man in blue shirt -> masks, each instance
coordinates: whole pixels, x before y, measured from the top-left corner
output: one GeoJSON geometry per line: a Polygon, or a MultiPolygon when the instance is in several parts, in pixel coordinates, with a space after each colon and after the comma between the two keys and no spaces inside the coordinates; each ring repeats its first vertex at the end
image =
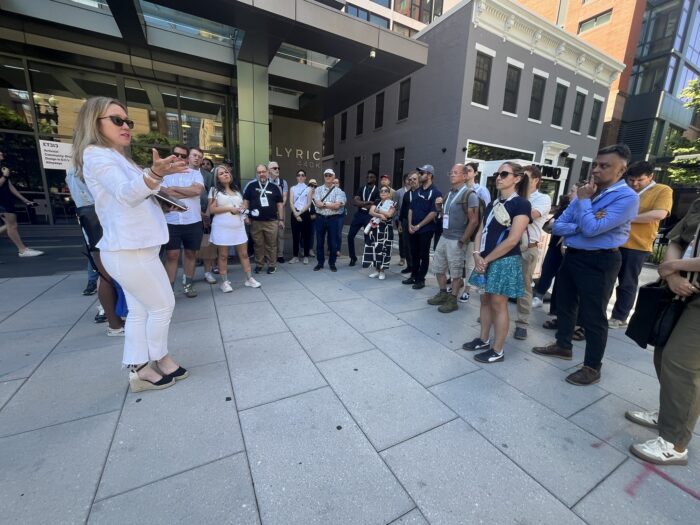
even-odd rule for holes
{"type": "Polygon", "coordinates": [[[437,215],[435,200],[443,195],[433,184],[434,167],[427,164],[418,169],[420,185],[413,196],[408,213],[408,224],[410,249],[413,259],[411,276],[401,282],[405,284],[411,284],[413,289],[422,289],[425,285],[425,278],[429,265],[429,258],[431,241],[436,228],[435,221],[437,215]]]}
{"type": "Polygon", "coordinates": [[[556,335],[556,342],[547,346],[533,348],[534,353],[568,360],[572,360],[572,338],[579,310],[582,325],[586,332],[586,348],[583,366],[566,378],[567,382],[577,385],[589,385],[600,381],[600,371],[607,340],[608,327],[606,310],[621,264],[621,256],[618,248],[628,240],[632,220],[638,213],[639,197],[623,180],[631,154],[629,148],[622,143],[601,149],[591,166],[591,173],[588,182],[577,190],[577,197],[553,225],[552,234],[562,236],[567,250],[557,277],[557,295],[558,329],[556,335]]]}

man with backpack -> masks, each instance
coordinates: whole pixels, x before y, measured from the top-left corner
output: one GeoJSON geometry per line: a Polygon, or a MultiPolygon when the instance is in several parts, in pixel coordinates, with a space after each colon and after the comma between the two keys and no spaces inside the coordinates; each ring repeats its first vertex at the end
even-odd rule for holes
{"type": "Polygon", "coordinates": [[[472,242],[474,233],[478,230],[480,219],[480,200],[475,191],[466,184],[467,179],[466,166],[457,163],[450,172],[451,191],[444,197],[438,197],[435,202],[438,211],[441,217],[443,232],[436,247],[433,262],[433,269],[436,274],[439,290],[437,294],[428,300],[428,304],[438,305],[438,310],[442,313],[449,313],[458,310],[458,297],[463,285],[463,274],[467,253],[471,253],[470,246],[472,242]],[[447,279],[446,274],[448,270],[452,278],[452,292],[447,292],[447,279]]]}

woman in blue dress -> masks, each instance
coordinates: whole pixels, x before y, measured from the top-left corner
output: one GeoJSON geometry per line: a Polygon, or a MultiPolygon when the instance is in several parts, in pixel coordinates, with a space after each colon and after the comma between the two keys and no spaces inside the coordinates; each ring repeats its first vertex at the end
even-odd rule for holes
{"type": "Polygon", "coordinates": [[[482,291],[480,311],[481,332],[479,337],[463,345],[463,349],[472,351],[481,350],[475,357],[477,361],[485,363],[498,362],[504,360],[503,347],[509,328],[508,298],[518,298],[524,296],[524,284],[521,257],[521,241],[531,220],[531,206],[528,200],[529,181],[521,166],[513,162],[503,162],[495,176],[499,197],[487,206],[483,222],[475,238],[475,246],[479,248],[473,252],[475,268],[468,282],[482,291]],[[494,329],[494,339],[490,340],[490,333],[492,325],[494,329]]]}

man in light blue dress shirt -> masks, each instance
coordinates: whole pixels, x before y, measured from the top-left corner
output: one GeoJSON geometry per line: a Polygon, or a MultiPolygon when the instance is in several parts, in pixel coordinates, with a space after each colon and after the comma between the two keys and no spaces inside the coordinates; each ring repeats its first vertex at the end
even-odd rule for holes
{"type": "Polygon", "coordinates": [[[555,343],[542,347],[533,348],[534,353],[568,360],[572,360],[572,338],[579,310],[582,325],[586,332],[586,348],[583,366],[566,378],[567,382],[581,386],[596,383],[600,380],[600,371],[607,340],[608,329],[606,308],[611,295],[621,263],[619,248],[628,240],[632,219],[638,214],[639,196],[622,180],[632,153],[624,143],[601,149],[592,164],[589,182],[578,189],[577,197],[553,225],[552,231],[554,235],[562,236],[567,250],[557,277],[557,299],[558,327],[555,343]]]}

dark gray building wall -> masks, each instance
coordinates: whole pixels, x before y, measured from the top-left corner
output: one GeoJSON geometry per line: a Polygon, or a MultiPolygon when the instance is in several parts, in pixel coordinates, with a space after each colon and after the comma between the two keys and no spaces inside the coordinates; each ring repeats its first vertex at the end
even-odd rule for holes
{"type": "Polygon", "coordinates": [[[583,158],[592,159],[598,148],[604,117],[601,113],[595,139],[587,136],[595,94],[603,98],[603,113],[609,88],[573,71],[491,33],[471,23],[472,4],[468,4],[448,15],[418,39],[429,44],[429,64],[412,75],[409,118],[397,122],[399,83],[392,85],[386,89],[384,126],[379,130],[373,130],[374,96],[365,101],[365,131],[361,137],[355,137],[355,106],[348,109],[348,132],[346,141],[340,141],[340,115],[335,116],[335,168],[342,159],[346,164],[346,191],[352,192],[353,157],[362,156],[361,182],[371,163],[372,153],[379,152],[381,156],[380,172],[392,174],[394,149],[405,147],[404,173],[426,162],[435,165],[436,184],[442,189],[448,186],[447,172],[453,164],[464,160],[467,140],[534,152],[535,160],[539,163],[544,141],[553,141],[569,145],[568,151],[574,159],[571,172],[573,180],[578,180],[583,158]],[[471,104],[477,43],[496,51],[492,66],[488,110],[471,104]],[[502,114],[508,56],[524,64],[518,97],[517,117],[502,114]],[[541,123],[528,121],[534,67],[548,73],[541,123]],[[551,124],[557,77],[569,82],[561,129],[553,128],[551,124]],[[570,131],[577,85],[587,91],[579,135],[570,131]]]}

